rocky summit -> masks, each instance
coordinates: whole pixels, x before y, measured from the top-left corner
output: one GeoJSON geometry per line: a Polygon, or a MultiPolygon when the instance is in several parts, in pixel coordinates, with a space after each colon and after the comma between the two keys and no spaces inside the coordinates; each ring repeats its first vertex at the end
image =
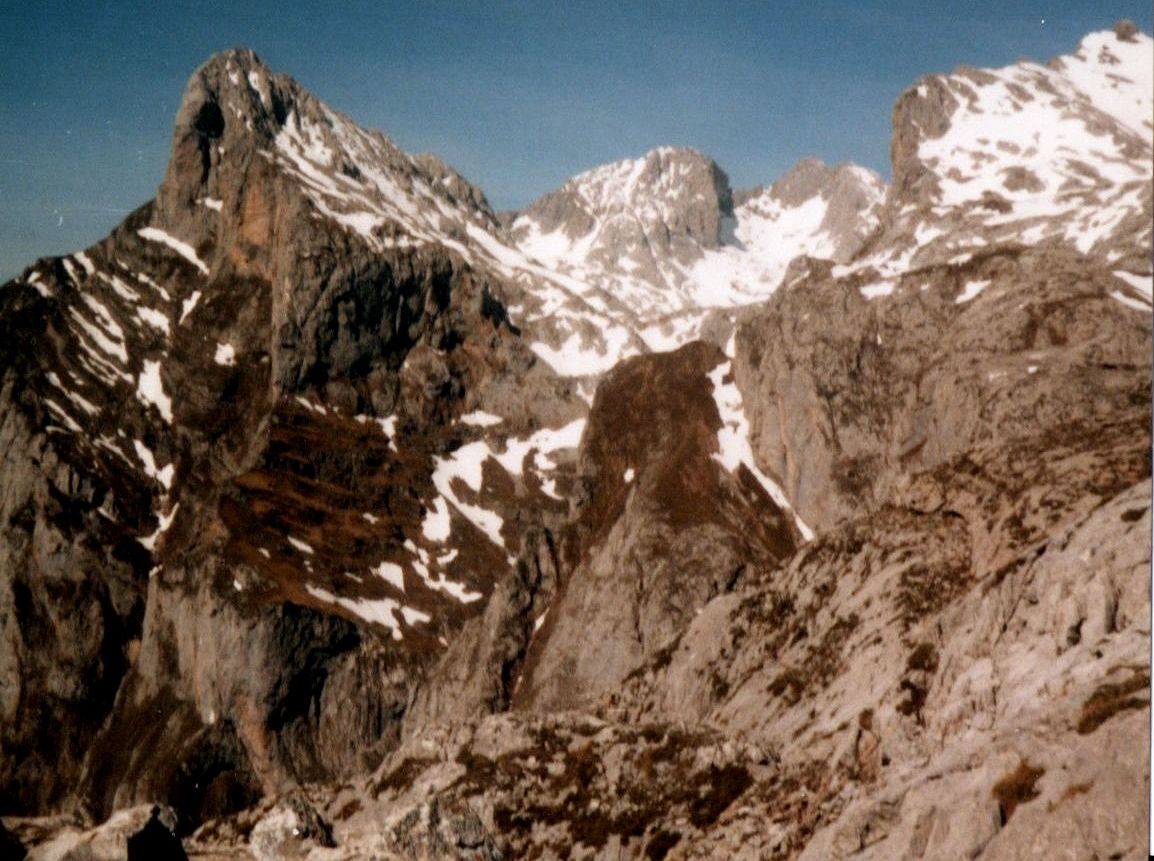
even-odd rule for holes
{"type": "Polygon", "coordinates": [[[191,76],[176,119],[170,164],[158,194],[92,248],[33,264],[0,293],[0,852],[39,860],[153,857],[366,859],[1144,858],[1149,790],[1154,41],[1123,24],[1051,62],[923,77],[894,106],[893,184],[862,168],[808,159],[764,187],[738,191],[708,155],[670,147],[582,173],[520,212],[495,214],[481,191],[434,156],[410,155],[328,107],[244,49],[215,56],[191,76]]]}

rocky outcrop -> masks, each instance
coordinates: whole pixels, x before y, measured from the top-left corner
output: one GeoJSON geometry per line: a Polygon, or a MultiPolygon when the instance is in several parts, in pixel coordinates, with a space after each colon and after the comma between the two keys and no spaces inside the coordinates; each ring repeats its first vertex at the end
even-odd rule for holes
{"type": "Polygon", "coordinates": [[[564,857],[578,852],[593,857],[665,857],[680,844],[692,845],[757,778],[774,767],[771,758],[753,746],[734,743],[708,731],[656,725],[625,726],[583,716],[526,717],[508,715],[489,718],[465,732],[425,737],[398,752],[365,787],[367,794],[341,798],[348,811],[335,828],[345,836],[345,852],[393,852],[399,857],[564,857]],[[362,799],[358,807],[348,804],[353,798],[362,799]]]}
{"type": "MultiPolygon", "coordinates": [[[[1143,793],[1132,790],[1119,806],[1104,804],[1091,790],[1139,779],[1116,759],[1146,749],[1140,714],[1146,707],[1148,600],[1149,439],[1143,430],[1149,410],[1139,406],[1114,423],[1075,424],[1009,445],[986,446],[920,477],[872,516],[848,522],[798,553],[784,569],[707,606],[670,655],[638,674],[614,702],[617,720],[659,720],[670,713],[718,726],[776,750],[785,765],[809,776],[810,811],[770,839],[805,857],[929,857],[988,853],[989,857],[1024,857],[1044,846],[1057,853],[1072,833],[1061,827],[1043,836],[1041,823],[1057,816],[1082,828],[1079,846],[1132,855],[1143,838],[1143,793]]],[[[761,816],[780,823],[789,800],[763,796],[761,816]]],[[[774,842],[759,844],[773,858],[774,842]]]]}
{"type": "Polygon", "coordinates": [[[674,640],[708,601],[733,589],[750,568],[769,567],[789,555],[802,539],[789,512],[782,511],[749,467],[740,461],[725,465],[722,448],[730,442],[717,399],[728,366],[719,350],[698,342],[674,352],[623,361],[600,385],[583,439],[577,476],[582,491],[570,529],[572,569],[566,573],[529,650],[514,702],[518,708],[548,711],[588,707],[674,640]]]}
{"type": "Polygon", "coordinates": [[[1014,243],[1072,248],[1107,261],[1115,268],[1141,274],[1150,274],[1150,226],[1154,93],[1149,77],[1151,39],[1143,33],[1125,40],[1109,31],[1088,35],[1074,54],[1057,58],[1045,66],[1025,61],[1002,69],[959,68],[954,74],[926,76],[899,97],[893,112],[893,185],[886,204],[885,225],[857,265],[872,266],[885,278],[906,267],[946,262],[989,244],[1014,243]]]}
{"type": "Polygon", "coordinates": [[[783,490],[807,523],[819,529],[872,508],[909,475],[937,465],[979,444],[1027,435],[1076,415],[1103,421],[1141,396],[1149,366],[1150,316],[1126,303],[1142,301],[1124,280],[1074,252],[1030,251],[1012,247],[989,249],[964,263],[907,270],[887,288],[893,292],[867,298],[874,288],[861,277],[832,279],[829,268],[817,265],[801,270],[764,310],[743,322],[736,340],[735,374],[747,400],[755,453],[768,470],[781,477],[783,490]]]}

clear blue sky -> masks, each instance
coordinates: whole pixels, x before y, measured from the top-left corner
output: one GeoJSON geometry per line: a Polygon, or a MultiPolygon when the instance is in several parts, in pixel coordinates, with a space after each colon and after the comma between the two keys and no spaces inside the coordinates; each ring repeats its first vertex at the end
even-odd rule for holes
{"type": "Polygon", "coordinates": [[[849,159],[887,173],[891,107],[896,96],[922,73],[951,71],[957,64],[1003,65],[1025,56],[1039,60],[1074,50],[1081,36],[1128,16],[1150,33],[1154,14],[1149,0],[983,0],[864,2],[611,2],[375,0],[125,2],[8,0],[0,5],[0,280],[12,276],[38,256],[74,251],[104,236],[127,212],[152,196],[165,168],[173,118],[186,80],[195,67],[218,49],[252,46],[273,69],[290,73],[329,104],[367,126],[384,130],[407,151],[434,151],[483,188],[496,208],[519,208],[578,171],[666,144],[694,146],[714,156],[739,188],[773,180],[801,157],[814,154],[831,163],[849,159]]]}

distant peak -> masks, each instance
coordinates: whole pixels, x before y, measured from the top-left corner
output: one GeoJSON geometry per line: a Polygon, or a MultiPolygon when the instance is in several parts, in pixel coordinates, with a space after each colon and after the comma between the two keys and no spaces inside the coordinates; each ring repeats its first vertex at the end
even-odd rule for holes
{"type": "Polygon", "coordinates": [[[853,189],[859,194],[863,190],[869,190],[871,198],[884,194],[885,182],[876,172],[850,162],[844,162],[832,167],[816,156],[807,156],[796,163],[775,181],[767,186],[759,186],[735,194],[735,202],[739,204],[767,194],[782,205],[789,207],[795,207],[818,195],[825,197],[837,196],[853,189]]]}
{"type": "Polygon", "coordinates": [[[227,73],[231,71],[245,72],[256,71],[271,74],[267,66],[252,49],[245,47],[235,47],[215,53],[197,68],[194,74],[210,74],[227,73]]]}
{"type": "Polygon", "coordinates": [[[1112,29],[1117,39],[1124,42],[1135,41],[1137,36],[1142,35],[1140,31],[1133,21],[1126,19],[1122,19],[1115,23],[1112,29]]]}
{"type": "Polygon", "coordinates": [[[719,173],[728,183],[728,179],[712,158],[698,150],[690,147],[659,146],[648,151],[636,158],[624,159],[600,165],[576,175],[568,181],[567,186],[577,186],[606,183],[619,186],[622,179],[631,177],[637,181],[658,176],[668,168],[681,165],[683,170],[700,170],[719,173]]]}

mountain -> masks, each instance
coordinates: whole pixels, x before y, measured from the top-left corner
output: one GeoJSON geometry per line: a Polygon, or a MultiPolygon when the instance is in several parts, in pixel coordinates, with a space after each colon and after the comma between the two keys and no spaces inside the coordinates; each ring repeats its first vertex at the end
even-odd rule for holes
{"type": "Polygon", "coordinates": [[[468,260],[486,260],[473,240],[435,239],[432,225],[465,236],[495,225],[481,194],[435,161],[405,156],[383,137],[362,132],[244,51],[215,57],[194,75],[179,109],[169,170],[157,195],[101,243],[78,255],[36,263],[3,294],[6,441],[4,579],[14,613],[5,615],[4,784],[8,808],[36,810],[79,796],[98,817],[137,798],[180,797],[183,817],[232,806],[290,780],[320,779],[352,772],[393,743],[413,678],[512,569],[528,522],[565,513],[563,449],[575,447],[586,407],[570,385],[537,361],[507,314],[499,275],[468,260]],[[127,739],[136,739],[135,756],[123,756],[127,739]],[[502,475],[482,488],[482,471],[502,475]]]}
{"type": "Polygon", "coordinates": [[[893,192],[887,201],[887,227],[857,265],[872,265],[883,277],[919,265],[947,262],[993,242],[1073,247],[1083,254],[1105,258],[1122,270],[1148,274],[1151,227],[1145,215],[1150,209],[1152,99],[1148,66],[1149,38],[1142,33],[1123,39],[1108,31],[1086,37],[1075,54],[1041,65],[1025,62],[999,70],[960,69],[950,76],[927,76],[900,97],[894,109],[893,192]]]}
{"type": "Polygon", "coordinates": [[[664,149],[581,174],[520,213],[494,214],[481,191],[432,156],[411,156],[327,107],[245,50],[217,55],[193,74],[178,112],[169,169],[156,197],[90,250],[37,263],[0,291],[0,427],[6,456],[0,467],[0,839],[30,844],[33,857],[123,857],[131,834],[178,835],[197,858],[559,858],[1134,857],[1145,843],[1150,622],[1152,105],[1154,41],[1122,24],[1056,61],[922,78],[896,102],[891,186],[859,167],[806,160],[770,185],[736,193],[716,163],[694,150],[664,149]]]}
{"type": "Polygon", "coordinates": [[[875,225],[886,187],[878,175],[850,164],[832,170],[813,158],[805,160],[769,187],[734,195],[726,176],[711,159],[695,151],[662,148],[637,159],[607,165],[579,175],[511,219],[511,235],[525,253],[553,269],[601,289],[621,302],[622,321],[640,334],[649,349],[668,350],[701,336],[724,343],[732,331],[733,311],[763,301],[778,287],[789,261],[802,254],[844,261],[854,254],[875,225]]]}

